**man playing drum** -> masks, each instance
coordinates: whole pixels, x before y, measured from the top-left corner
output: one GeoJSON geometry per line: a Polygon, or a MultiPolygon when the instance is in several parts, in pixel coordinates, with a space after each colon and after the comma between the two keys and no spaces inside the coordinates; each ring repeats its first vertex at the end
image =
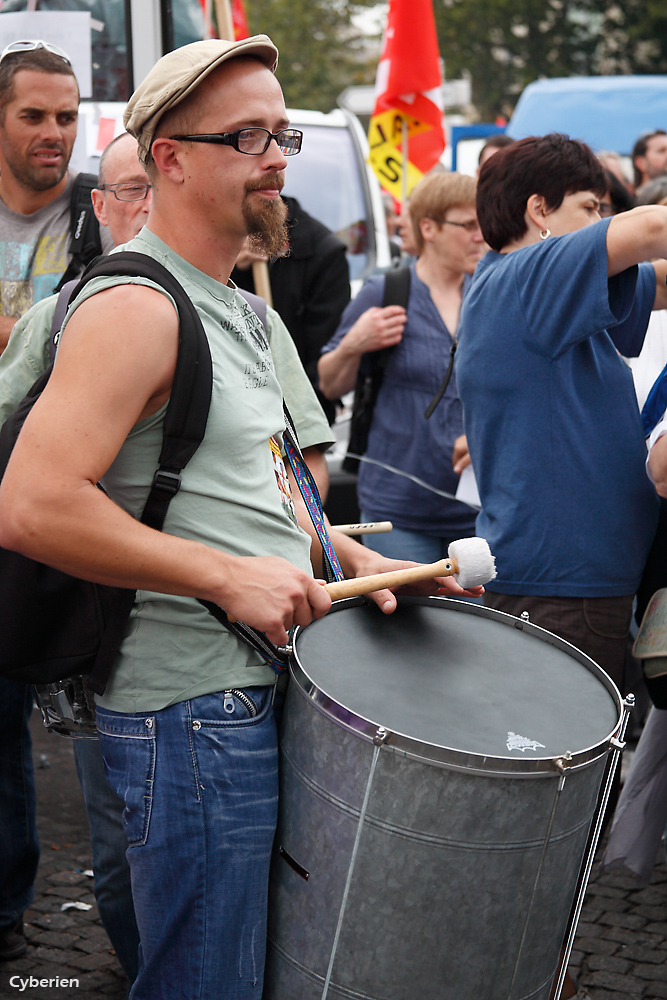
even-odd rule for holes
{"type": "MultiPolygon", "coordinates": [[[[51,380],[20,435],[0,491],[0,544],[92,580],[139,590],[114,674],[96,709],[107,778],[125,803],[125,826],[142,955],[132,1000],[174,996],[180,999],[220,996],[233,1000],[261,995],[264,960],[267,874],[276,816],[277,748],[272,709],[275,675],[253,650],[225,631],[195,599],[206,599],[283,645],[293,624],[305,625],[327,613],[331,599],[311,574],[311,536],[298,526],[289,494],[276,485],[284,476],[279,442],[284,428],[282,397],[262,327],[227,279],[248,234],[267,255],[283,249],[286,237],[281,189],[288,155],[299,151],[301,134],[290,129],[280,88],[273,74],[278,53],[266,35],[237,42],[203,41],[172,51],[156,64],[130,100],[124,122],[136,139],[155,195],[148,224],[127,248],[157,259],[174,273],[200,312],[213,359],[213,391],[205,438],[184,472],[181,491],[172,500],[162,534],[135,521],[157,467],[165,404],[169,398],[178,350],[178,320],[171,300],[156,286],[111,278],[87,287],[67,322],[51,380]],[[95,486],[103,479],[108,496],[95,486]]],[[[345,573],[353,577],[397,565],[338,535],[334,540],[345,573]]],[[[455,582],[439,578],[426,586],[432,592],[461,592],[455,582]]],[[[385,613],[396,608],[395,595],[385,590],[374,596],[385,613]]]]}

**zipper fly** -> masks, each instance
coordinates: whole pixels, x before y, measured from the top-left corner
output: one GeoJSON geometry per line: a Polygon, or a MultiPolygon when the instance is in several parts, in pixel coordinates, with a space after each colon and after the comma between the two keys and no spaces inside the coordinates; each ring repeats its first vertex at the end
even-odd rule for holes
{"type": "Polygon", "coordinates": [[[223,707],[225,711],[230,714],[234,712],[234,706],[233,695],[245,706],[251,718],[257,716],[257,709],[253,701],[244,691],[237,689],[229,689],[224,691],[224,698],[223,707]]]}

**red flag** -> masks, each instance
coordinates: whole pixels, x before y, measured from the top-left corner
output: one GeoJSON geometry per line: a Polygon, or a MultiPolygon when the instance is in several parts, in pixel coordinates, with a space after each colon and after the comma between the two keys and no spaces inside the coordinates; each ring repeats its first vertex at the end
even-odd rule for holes
{"type": "Polygon", "coordinates": [[[240,40],[250,37],[249,27],[244,6],[243,0],[232,0],[232,18],[235,40],[240,40]]]}
{"type": "Polygon", "coordinates": [[[432,0],[390,0],[387,21],[376,79],[375,106],[369,131],[370,161],[383,186],[398,196],[396,174],[401,172],[401,136],[403,120],[408,123],[408,187],[412,187],[421,176],[433,167],[444,150],[445,142],[442,120],[441,79],[439,54],[432,0]]]}

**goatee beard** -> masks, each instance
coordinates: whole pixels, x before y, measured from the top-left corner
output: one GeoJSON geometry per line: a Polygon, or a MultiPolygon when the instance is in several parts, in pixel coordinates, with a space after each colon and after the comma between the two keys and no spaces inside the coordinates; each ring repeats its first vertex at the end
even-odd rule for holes
{"type": "MultiPolygon", "coordinates": [[[[272,258],[284,256],[289,250],[287,218],[287,206],[280,197],[276,199],[261,199],[258,205],[253,205],[246,199],[243,205],[243,215],[247,228],[249,249],[272,258]]],[[[266,178],[264,182],[249,190],[257,190],[266,186],[266,181],[272,178],[266,178]]],[[[278,182],[282,189],[282,180],[278,182]]]]}

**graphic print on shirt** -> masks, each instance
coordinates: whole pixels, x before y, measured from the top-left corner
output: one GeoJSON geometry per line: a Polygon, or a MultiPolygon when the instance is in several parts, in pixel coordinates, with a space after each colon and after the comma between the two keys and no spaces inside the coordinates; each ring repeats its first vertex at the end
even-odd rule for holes
{"type": "Polygon", "coordinates": [[[296,524],[298,524],[296,512],[293,501],[289,482],[284,462],[282,456],[279,444],[275,437],[272,437],[269,442],[270,449],[272,454],[274,471],[283,509],[289,518],[296,524]]]}
{"type": "Polygon", "coordinates": [[[0,315],[20,317],[35,303],[52,294],[57,283],[67,266],[67,254],[68,234],[58,236],[44,235],[39,238],[36,245],[14,241],[0,241],[0,248],[0,315]]]}
{"type": "Polygon", "coordinates": [[[220,322],[224,331],[232,335],[238,343],[246,344],[255,357],[251,360],[247,360],[244,364],[243,371],[243,383],[246,389],[261,389],[269,384],[269,377],[275,373],[273,358],[270,349],[261,320],[245,300],[234,303],[233,312],[229,318],[225,318],[220,322]]]}

